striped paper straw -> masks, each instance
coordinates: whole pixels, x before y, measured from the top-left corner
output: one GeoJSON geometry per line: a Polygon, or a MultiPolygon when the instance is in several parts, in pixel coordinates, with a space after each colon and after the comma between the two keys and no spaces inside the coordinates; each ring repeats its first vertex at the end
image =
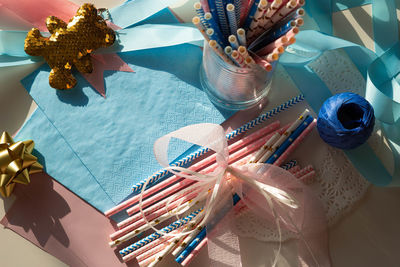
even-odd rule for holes
{"type": "Polygon", "coordinates": [[[235,10],[235,6],[232,4],[228,4],[226,8],[227,12],[228,22],[229,20],[230,33],[232,34],[236,34],[238,27],[235,10]]]}
{"type": "Polygon", "coordinates": [[[209,41],[209,38],[205,31],[204,27],[203,26],[200,22],[201,22],[200,18],[196,16],[197,17],[193,17],[192,22],[197,28],[203,36],[206,41],[209,41]]]}
{"type": "Polygon", "coordinates": [[[240,24],[240,21],[242,5],[242,0],[233,0],[233,3],[235,7],[235,11],[236,23],[239,27],[240,24]]]}
{"type": "MultiPolygon", "coordinates": [[[[153,241],[161,237],[162,237],[162,235],[156,232],[152,234],[133,244],[119,251],[119,255],[125,256],[153,241]]],[[[169,233],[178,228],[186,224],[193,219],[201,212],[202,212],[202,209],[198,209],[187,216],[181,219],[174,222],[168,226],[160,230],[164,233],[169,233]]]]}
{"type": "MultiPolygon", "coordinates": [[[[244,133],[269,119],[291,107],[304,100],[304,95],[301,94],[275,108],[263,114],[228,134],[226,136],[227,139],[230,140],[234,138],[243,133],[244,133]]],[[[171,165],[172,166],[183,166],[190,163],[194,160],[210,151],[208,148],[202,148],[197,151],[191,154],[171,165]]],[[[148,178],[150,183],[153,183],[168,174],[170,173],[167,169],[162,169],[148,178]]],[[[145,182],[144,180],[136,185],[131,189],[135,192],[137,192],[141,190],[145,182]]]]}
{"type": "Polygon", "coordinates": [[[205,11],[203,12],[210,12],[209,3],[208,5],[208,0],[200,0],[201,5],[203,10],[205,11]]]}
{"type": "Polygon", "coordinates": [[[314,119],[312,123],[301,133],[299,137],[296,138],[296,139],[286,150],[278,159],[275,163],[275,165],[281,165],[287,158],[298,146],[311,131],[312,131],[316,124],[316,120],[314,119]]]}
{"type": "MultiPolygon", "coordinates": [[[[164,250],[169,244],[168,242],[165,242],[149,250],[144,253],[141,254],[136,257],[137,261],[140,262],[145,260],[164,250]]],[[[127,256],[126,256],[123,259],[125,263],[127,260],[127,256]]]]}
{"type": "Polygon", "coordinates": [[[231,55],[235,63],[239,66],[243,68],[244,67],[246,67],[246,65],[244,61],[244,58],[239,54],[237,50],[233,50],[233,51],[231,55]]]}
{"type": "Polygon", "coordinates": [[[297,165],[297,161],[295,160],[290,160],[290,161],[281,166],[281,168],[286,169],[284,170],[288,170],[292,168],[297,165]]]}
{"type": "Polygon", "coordinates": [[[206,30],[206,33],[210,40],[215,40],[219,45],[223,45],[223,43],[215,32],[214,29],[210,28],[206,30]]]}
{"type": "Polygon", "coordinates": [[[195,11],[196,11],[196,15],[200,18],[201,23],[205,29],[207,29],[211,27],[209,23],[205,20],[204,15],[205,13],[200,2],[196,2],[194,5],[195,11]]]}
{"type": "Polygon", "coordinates": [[[167,245],[163,251],[157,255],[156,256],[155,260],[148,265],[148,267],[152,267],[156,266],[159,262],[161,262],[164,257],[168,254],[169,254],[172,249],[176,246],[180,239],[176,238],[168,245],[167,245]]]}
{"type": "Polygon", "coordinates": [[[225,8],[223,4],[223,0],[214,0],[215,2],[216,9],[218,16],[219,25],[223,35],[226,39],[227,36],[229,36],[229,28],[228,23],[225,12],[225,8]]]}
{"type": "Polygon", "coordinates": [[[232,49],[238,49],[239,45],[238,40],[237,42],[237,37],[234,35],[230,35],[228,38],[228,40],[229,42],[232,47],[232,49]]]}
{"type": "Polygon", "coordinates": [[[210,27],[211,28],[212,28],[217,35],[220,40],[224,40],[224,37],[221,31],[220,30],[218,23],[216,20],[216,19],[212,14],[208,12],[209,13],[205,13],[204,17],[207,23],[209,23],[210,27]]]}

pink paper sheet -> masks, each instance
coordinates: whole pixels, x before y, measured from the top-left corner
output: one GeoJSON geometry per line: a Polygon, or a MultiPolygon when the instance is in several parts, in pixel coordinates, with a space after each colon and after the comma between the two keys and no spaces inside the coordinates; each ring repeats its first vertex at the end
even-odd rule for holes
{"type": "Polygon", "coordinates": [[[128,264],[120,262],[120,257],[116,254],[119,251],[111,249],[108,245],[108,237],[114,230],[109,220],[96,210],[67,189],[58,183],[45,173],[40,173],[31,176],[31,184],[27,186],[19,185],[16,187],[15,192],[17,199],[6,215],[0,223],[70,266],[78,267],[83,266],[103,267],[126,266],[137,266],[137,262],[133,261],[128,264]]]}

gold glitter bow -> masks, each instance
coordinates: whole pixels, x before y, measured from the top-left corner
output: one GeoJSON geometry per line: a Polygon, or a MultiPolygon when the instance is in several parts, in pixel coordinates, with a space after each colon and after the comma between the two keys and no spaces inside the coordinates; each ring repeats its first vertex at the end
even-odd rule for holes
{"type": "Polygon", "coordinates": [[[0,138],[0,194],[4,197],[9,197],[14,189],[16,183],[20,183],[26,185],[30,183],[30,179],[29,175],[34,173],[41,172],[43,168],[42,165],[37,162],[37,158],[31,154],[34,147],[34,142],[31,140],[14,142],[11,136],[6,132],[4,132],[0,138]]]}

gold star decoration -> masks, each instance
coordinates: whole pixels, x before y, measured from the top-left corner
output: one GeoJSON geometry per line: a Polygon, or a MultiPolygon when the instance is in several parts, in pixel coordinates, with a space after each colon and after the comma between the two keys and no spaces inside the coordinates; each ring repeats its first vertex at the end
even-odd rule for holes
{"type": "Polygon", "coordinates": [[[30,183],[30,179],[29,175],[34,173],[41,172],[43,168],[42,165],[37,162],[37,158],[31,154],[34,147],[34,142],[31,140],[14,142],[11,136],[7,132],[3,132],[0,138],[0,194],[4,197],[9,197],[17,183],[26,185],[30,183]]]}

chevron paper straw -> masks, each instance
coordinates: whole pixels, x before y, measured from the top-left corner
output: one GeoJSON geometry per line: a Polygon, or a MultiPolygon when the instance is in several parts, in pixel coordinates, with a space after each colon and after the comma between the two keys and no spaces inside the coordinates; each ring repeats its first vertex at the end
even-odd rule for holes
{"type": "Polygon", "coordinates": [[[201,23],[206,30],[212,26],[206,21],[204,17],[205,13],[200,2],[196,2],[194,5],[195,10],[197,15],[200,19],[201,23]]]}
{"type": "Polygon", "coordinates": [[[225,8],[223,4],[223,0],[214,0],[215,2],[216,10],[218,17],[220,28],[224,37],[226,38],[229,34],[229,28],[228,23],[225,12],[225,8]]]}
{"type": "Polygon", "coordinates": [[[302,132],[300,136],[296,138],[296,139],[286,150],[275,162],[274,165],[281,165],[286,159],[298,146],[311,131],[312,131],[316,124],[316,120],[314,119],[306,129],[302,132]]]}
{"type": "MultiPolygon", "coordinates": [[[[230,140],[234,138],[239,135],[244,133],[269,119],[304,100],[304,95],[301,94],[275,108],[263,114],[226,135],[226,139],[230,140]]],[[[183,166],[190,163],[194,160],[210,151],[208,148],[201,148],[191,154],[171,165],[172,166],[183,166]]],[[[148,178],[150,180],[149,183],[150,184],[154,183],[169,173],[168,169],[162,169],[148,178]]],[[[145,181],[141,181],[132,188],[133,192],[140,192],[140,191],[145,183],[145,181]]]]}
{"type": "Polygon", "coordinates": [[[286,170],[288,170],[292,168],[297,165],[297,161],[295,160],[290,160],[290,161],[280,167],[286,170]]]}
{"type": "MultiPolygon", "coordinates": [[[[249,122],[236,129],[230,133],[226,135],[227,140],[231,140],[239,135],[244,133],[268,120],[278,114],[303,101],[305,96],[301,94],[275,108],[261,115],[249,122]]],[[[149,187],[156,184],[160,179],[171,173],[166,169],[162,169],[146,179],[136,184],[132,189],[134,193],[138,194],[141,190],[146,181],[149,180],[149,187]]],[[[171,165],[172,166],[184,166],[190,163],[194,160],[210,151],[208,148],[201,148],[182,159],[171,165]]],[[[121,208],[119,205],[105,212],[105,216],[111,216],[126,208],[128,205],[121,208]]]]}
{"type": "Polygon", "coordinates": [[[233,2],[235,9],[236,24],[239,26],[240,24],[241,13],[242,5],[242,0],[234,0],[233,2]]]}
{"type": "MultiPolygon", "coordinates": [[[[120,255],[125,256],[144,246],[149,243],[162,237],[162,235],[156,232],[152,234],[133,244],[119,251],[120,255]]],[[[174,222],[168,226],[161,229],[162,233],[169,233],[186,224],[193,219],[201,212],[202,212],[202,208],[191,213],[187,216],[181,219],[174,222]]]]}

